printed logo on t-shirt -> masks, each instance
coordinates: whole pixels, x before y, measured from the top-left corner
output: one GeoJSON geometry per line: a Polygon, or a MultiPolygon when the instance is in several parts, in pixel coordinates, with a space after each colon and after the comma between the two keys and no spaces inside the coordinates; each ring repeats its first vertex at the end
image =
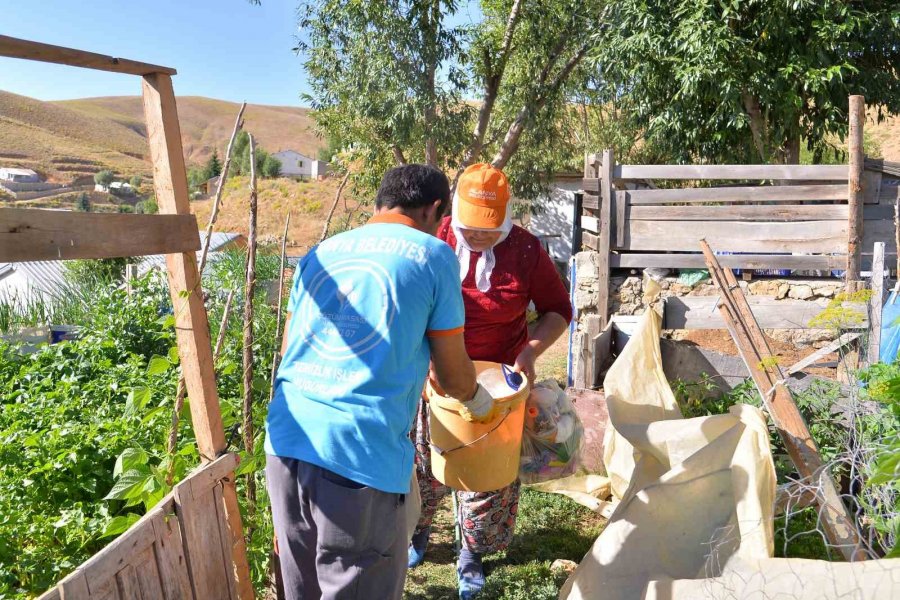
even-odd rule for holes
{"type": "Polygon", "coordinates": [[[388,339],[389,331],[397,312],[394,282],[385,268],[373,260],[354,258],[335,262],[315,275],[307,284],[297,313],[302,323],[301,338],[321,357],[328,360],[343,360],[363,356],[388,339]]]}

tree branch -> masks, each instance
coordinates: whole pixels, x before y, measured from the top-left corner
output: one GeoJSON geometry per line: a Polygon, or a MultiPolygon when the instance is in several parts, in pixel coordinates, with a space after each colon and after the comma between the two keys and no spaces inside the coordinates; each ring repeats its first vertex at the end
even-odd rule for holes
{"type": "Polygon", "coordinates": [[[320,243],[325,240],[334,214],[337,206],[342,194],[342,192],[348,181],[351,174],[350,170],[348,169],[337,190],[332,204],[323,227],[318,243],[320,243]]]}
{"type": "Polygon", "coordinates": [[[407,161],[405,157],[401,148],[397,144],[393,144],[391,149],[395,160],[398,166],[401,165],[406,165],[407,161]]]}

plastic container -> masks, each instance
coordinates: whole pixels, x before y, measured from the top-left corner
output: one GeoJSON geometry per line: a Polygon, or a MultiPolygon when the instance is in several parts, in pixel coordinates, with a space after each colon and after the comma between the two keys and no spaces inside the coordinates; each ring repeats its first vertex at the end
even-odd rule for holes
{"type": "MultiPolygon", "coordinates": [[[[500,410],[496,419],[484,424],[468,422],[460,416],[459,411],[462,405],[458,400],[439,394],[428,383],[425,394],[430,404],[429,418],[432,471],[436,479],[453,489],[477,492],[484,492],[498,490],[512,483],[518,477],[525,412],[525,401],[529,394],[529,383],[526,378],[517,391],[510,390],[509,396],[494,397],[500,410]]],[[[499,369],[501,365],[492,362],[474,361],[477,374],[492,368],[499,369]]]]}

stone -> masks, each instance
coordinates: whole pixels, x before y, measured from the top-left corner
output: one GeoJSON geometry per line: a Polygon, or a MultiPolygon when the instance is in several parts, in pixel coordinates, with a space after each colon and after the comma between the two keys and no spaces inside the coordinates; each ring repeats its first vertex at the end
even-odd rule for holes
{"type": "Polygon", "coordinates": [[[574,299],[574,307],[579,310],[596,306],[599,299],[599,290],[595,287],[588,287],[584,288],[580,286],[575,290],[574,299]]]}
{"type": "Polygon", "coordinates": [[[787,295],[791,298],[805,300],[813,297],[813,292],[811,286],[803,284],[804,285],[798,285],[792,286],[787,295]]]}
{"type": "Polygon", "coordinates": [[[780,284],[777,280],[759,280],[750,282],[748,287],[750,295],[769,296],[777,296],[780,284]]]}
{"type": "Polygon", "coordinates": [[[566,559],[557,559],[550,565],[551,571],[562,571],[568,574],[570,574],[574,572],[578,565],[575,561],[570,560],[566,559]]]}
{"type": "Polygon", "coordinates": [[[599,258],[599,253],[588,251],[585,251],[575,254],[576,275],[579,285],[591,281],[597,281],[598,278],[597,273],[599,258]]]}
{"type": "Polygon", "coordinates": [[[790,290],[790,286],[787,282],[783,282],[779,284],[777,289],[776,296],[777,299],[784,299],[787,297],[790,290]]]}

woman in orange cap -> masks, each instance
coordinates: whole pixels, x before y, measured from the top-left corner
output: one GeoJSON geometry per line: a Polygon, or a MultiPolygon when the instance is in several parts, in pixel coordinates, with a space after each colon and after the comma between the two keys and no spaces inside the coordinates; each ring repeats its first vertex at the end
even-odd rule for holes
{"type": "MultiPolygon", "coordinates": [[[[552,261],[536,237],[521,227],[512,224],[509,204],[510,194],[507,180],[502,171],[487,164],[475,164],[466,169],[459,181],[453,203],[452,217],[444,218],[437,235],[454,249],[458,258],[465,306],[465,344],[470,358],[512,365],[534,382],[536,358],[562,335],[572,318],[572,309],[568,294],[552,261]],[[525,313],[533,302],[540,318],[529,332],[525,313]]],[[[485,583],[481,555],[505,549],[512,538],[518,505],[520,485],[517,481],[505,488],[491,492],[458,492],[459,512],[456,516],[461,525],[463,544],[458,565],[460,599],[467,600],[475,596],[485,583]]],[[[450,490],[434,478],[431,472],[427,414],[428,406],[422,401],[415,430],[416,462],[422,500],[422,515],[409,548],[409,567],[415,567],[423,561],[434,513],[440,500],[450,490]]]]}

